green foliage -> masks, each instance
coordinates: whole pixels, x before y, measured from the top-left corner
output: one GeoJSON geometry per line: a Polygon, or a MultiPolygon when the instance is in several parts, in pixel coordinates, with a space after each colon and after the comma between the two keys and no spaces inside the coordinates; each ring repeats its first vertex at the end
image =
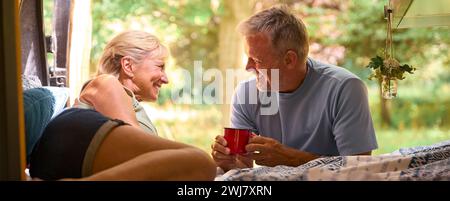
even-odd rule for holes
{"type": "Polygon", "coordinates": [[[172,55],[176,60],[174,65],[186,68],[193,67],[193,60],[203,60],[203,64],[207,67],[216,66],[217,56],[216,47],[218,43],[217,38],[217,23],[215,18],[219,13],[211,8],[210,1],[201,0],[179,1],[168,1],[158,0],[154,1],[140,0],[93,0],[93,31],[92,68],[94,68],[105,45],[118,31],[106,26],[112,23],[118,23],[126,25],[135,22],[137,18],[145,18],[149,26],[153,27],[157,32],[158,36],[164,36],[163,43],[165,38],[176,38],[169,43],[172,55]]]}
{"type": "Polygon", "coordinates": [[[406,148],[411,147],[431,145],[435,143],[444,141],[450,139],[450,133],[448,130],[444,130],[436,128],[430,129],[407,129],[403,130],[383,129],[377,129],[377,139],[379,147],[372,153],[375,155],[390,153],[401,148],[406,148]]]}
{"type": "Polygon", "coordinates": [[[43,15],[44,31],[46,36],[49,35],[51,35],[53,30],[52,30],[53,16],[54,8],[53,10],[54,4],[54,0],[44,0],[43,3],[43,15]]]}
{"type": "Polygon", "coordinates": [[[367,68],[371,68],[375,70],[377,70],[379,68],[384,68],[383,61],[382,57],[381,57],[377,55],[376,57],[372,58],[371,57],[371,61],[368,65],[367,68]]]}
{"type": "MultiPolygon", "coordinates": [[[[423,95],[427,95],[430,97],[425,99],[420,97],[408,97],[407,87],[399,88],[401,97],[394,101],[390,102],[391,117],[392,123],[392,129],[397,129],[401,130],[406,128],[413,129],[439,128],[444,129],[450,129],[450,114],[448,111],[450,103],[450,99],[446,98],[439,98],[439,95],[423,93],[423,95]]],[[[374,122],[377,126],[381,127],[380,123],[382,118],[378,112],[373,112],[372,117],[374,122]]],[[[370,98],[371,108],[376,109],[379,103],[379,97],[370,98]]]]}

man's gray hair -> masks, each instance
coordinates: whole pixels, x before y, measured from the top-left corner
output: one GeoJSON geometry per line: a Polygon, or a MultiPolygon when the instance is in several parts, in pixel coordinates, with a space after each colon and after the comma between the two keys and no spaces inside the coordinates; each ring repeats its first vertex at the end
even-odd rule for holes
{"type": "Polygon", "coordinates": [[[288,7],[284,5],[279,5],[259,12],[242,22],[241,22],[237,29],[244,35],[250,35],[258,33],[264,33],[268,34],[273,46],[280,54],[284,54],[288,50],[292,50],[296,51],[301,61],[305,62],[308,55],[309,48],[308,37],[304,23],[289,11],[288,7]]]}

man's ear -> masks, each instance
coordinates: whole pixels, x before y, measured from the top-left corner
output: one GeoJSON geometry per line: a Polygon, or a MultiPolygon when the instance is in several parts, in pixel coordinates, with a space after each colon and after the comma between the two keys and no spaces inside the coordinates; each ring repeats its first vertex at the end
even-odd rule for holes
{"type": "Polygon", "coordinates": [[[123,73],[125,75],[130,78],[133,78],[134,76],[134,67],[132,63],[132,59],[130,57],[126,56],[125,56],[120,59],[121,66],[121,70],[123,73]]]}
{"type": "Polygon", "coordinates": [[[286,66],[288,69],[292,69],[295,68],[298,62],[298,55],[295,51],[291,50],[288,50],[284,57],[284,62],[286,66]]]}

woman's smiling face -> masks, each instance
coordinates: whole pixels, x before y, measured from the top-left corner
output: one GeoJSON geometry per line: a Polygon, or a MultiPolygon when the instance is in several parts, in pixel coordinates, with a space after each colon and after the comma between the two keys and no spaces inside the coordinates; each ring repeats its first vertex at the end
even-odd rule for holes
{"type": "Polygon", "coordinates": [[[133,91],[138,101],[156,101],[158,97],[159,91],[163,84],[168,84],[168,78],[165,72],[165,58],[159,57],[154,58],[150,55],[143,59],[140,63],[135,64],[134,72],[134,76],[132,80],[134,84],[133,91]]]}

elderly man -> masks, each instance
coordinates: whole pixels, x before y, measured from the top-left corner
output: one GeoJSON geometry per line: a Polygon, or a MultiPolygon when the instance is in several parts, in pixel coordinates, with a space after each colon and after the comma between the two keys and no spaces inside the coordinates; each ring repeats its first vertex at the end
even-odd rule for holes
{"type": "Polygon", "coordinates": [[[246,70],[256,73],[256,79],[251,79],[240,84],[234,96],[231,111],[231,127],[256,130],[260,134],[250,138],[249,143],[246,147],[247,154],[241,155],[232,155],[223,136],[219,134],[212,145],[212,155],[217,165],[225,171],[235,168],[253,167],[253,160],[259,165],[272,166],[280,165],[297,166],[322,156],[351,155],[370,155],[372,150],[378,148],[368,103],[367,91],[362,81],[355,75],[343,68],[319,62],[308,57],[309,46],[305,25],[284,7],[273,7],[254,15],[240,24],[239,29],[245,38],[245,42],[248,59],[246,70]],[[272,114],[264,114],[262,100],[255,103],[244,102],[253,90],[259,93],[276,93],[276,104],[278,110],[272,114]],[[279,76],[274,78],[273,73],[278,71],[279,76]]]}

